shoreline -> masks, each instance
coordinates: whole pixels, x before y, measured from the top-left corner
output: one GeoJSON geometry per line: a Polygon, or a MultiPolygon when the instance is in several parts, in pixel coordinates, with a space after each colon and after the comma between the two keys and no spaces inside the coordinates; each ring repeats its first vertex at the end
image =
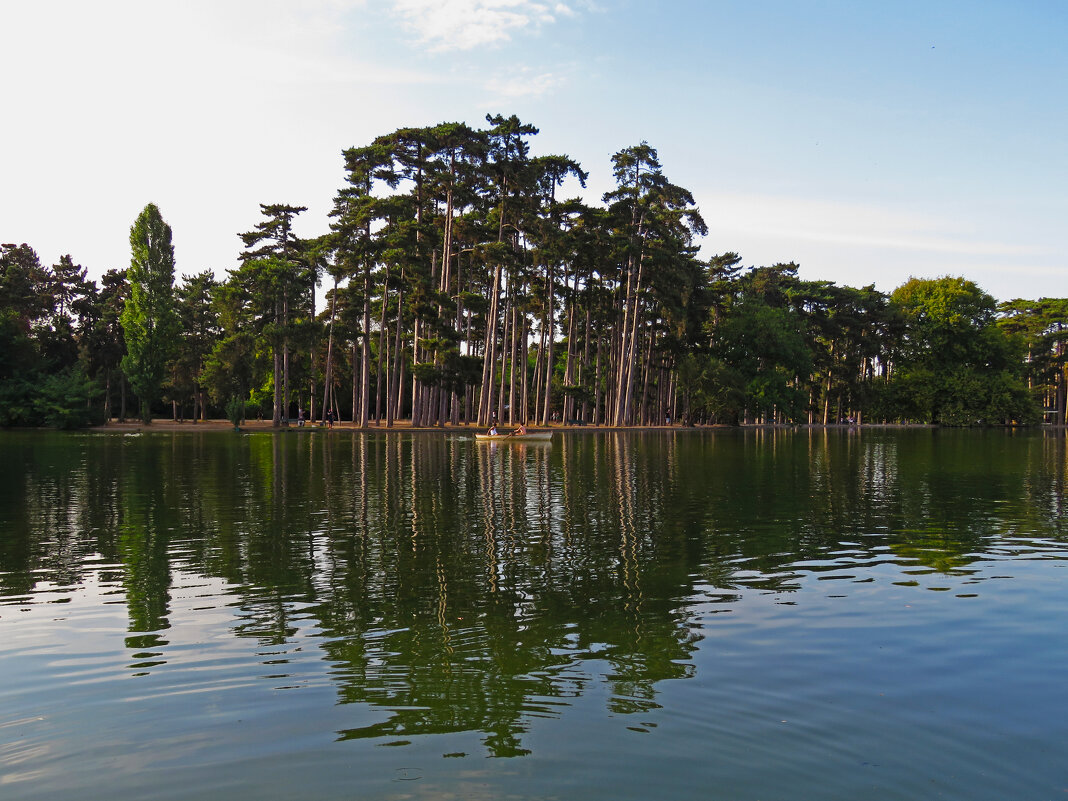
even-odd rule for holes
{"type": "MultiPolygon", "coordinates": [[[[979,426],[946,426],[929,423],[809,423],[787,424],[775,423],[682,425],[678,424],[619,426],[600,424],[551,423],[546,426],[530,425],[529,431],[576,432],[612,432],[635,431],[659,432],[736,431],[793,431],[943,429],[1008,429],[1067,430],[1068,426],[1042,422],[1031,425],[1004,424],[979,426]]],[[[392,426],[371,422],[365,429],[350,422],[338,422],[332,427],[315,423],[298,426],[295,420],[286,425],[275,427],[270,420],[248,420],[237,429],[242,433],[328,432],[334,430],[358,433],[398,433],[413,432],[450,434],[471,434],[484,432],[486,427],[471,423],[424,426],[413,426],[410,419],[395,420],[392,426]]],[[[234,426],[226,419],[215,418],[204,421],[157,419],[147,425],[138,420],[118,421],[114,419],[105,424],[69,430],[73,432],[109,434],[158,433],[234,432],[234,426]]],[[[61,429],[50,427],[15,427],[5,430],[34,431],[56,431],[61,429]]],[[[515,425],[498,425],[505,432],[515,425]]]]}
{"type": "MultiPolygon", "coordinates": [[[[943,427],[936,424],[904,423],[845,423],[833,424],[761,424],[739,425],[720,424],[689,426],[677,425],[624,426],[551,424],[547,426],[531,426],[530,430],[570,432],[638,431],[673,431],[684,432],[720,430],[871,430],[902,429],[938,429],[943,427]]],[[[238,430],[243,433],[283,432],[287,433],[328,432],[334,430],[361,433],[402,433],[406,432],[471,433],[482,431],[485,427],[470,423],[451,424],[440,426],[413,426],[410,420],[394,421],[393,426],[369,424],[365,429],[350,422],[335,423],[333,427],[316,424],[298,426],[292,421],[290,425],[275,427],[270,420],[254,420],[243,423],[238,430]]],[[[165,432],[233,432],[235,427],[226,419],[213,419],[195,422],[189,421],[156,420],[147,426],[140,421],[112,422],[79,430],[95,433],[114,434],[165,432]]],[[[1065,427],[1046,424],[1038,424],[1033,426],[988,426],[984,428],[1021,428],[1054,429],[1065,427]]],[[[26,429],[31,430],[54,430],[50,429],[26,429]]],[[[512,426],[500,426],[505,429],[512,426]]]]}

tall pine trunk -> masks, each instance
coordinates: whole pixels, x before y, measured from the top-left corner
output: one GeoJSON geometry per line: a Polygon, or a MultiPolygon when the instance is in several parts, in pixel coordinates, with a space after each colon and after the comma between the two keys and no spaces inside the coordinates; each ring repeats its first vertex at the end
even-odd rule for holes
{"type": "MultiPolygon", "coordinates": [[[[334,323],[336,315],[336,305],[339,277],[334,276],[334,287],[331,297],[331,308],[328,329],[328,338],[326,356],[326,363],[324,369],[324,388],[323,399],[322,420],[325,424],[326,414],[329,407],[330,391],[332,380],[334,323]]],[[[314,415],[309,418],[315,420],[314,415]]]]}
{"type": "Polygon", "coordinates": [[[273,427],[279,427],[281,423],[282,356],[279,345],[277,329],[281,328],[281,299],[276,297],[274,318],[276,327],[272,351],[273,363],[273,400],[272,423],[273,427]]]}
{"type": "Polygon", "coordinates": [[[404,298],[404,270],[402,266],[397,297],[397,312],[395,338],[392,356],[393,363],[390,372],[389,390],[387,394],[387,427],[392,427],[400,404],[401,372],[403,356],[401,344],[402,340],[402,323],[403,319],[402,310],[404,298]]]}
{"type": "Polygon", "coordinates": [[[360,429],[367,429],[369,420],[370,378],[370,341],[371,265],[369,261],[365,264],[364,279],[364,293],[361,370],[361,392],[359,425],[360,429]]]}
{"type": "Polygon", "coordinates": [[[490,299],[490,305],[487,316],[487,323],[485,345],[483,355],[483,374],[479,405],[478,422],[480,426],[488,426],[493,415],[494,383],[496,360],[496,339],[499,297],[500,293],[502,268],[499,263],[495,266],[493,286],[490,299]]]}

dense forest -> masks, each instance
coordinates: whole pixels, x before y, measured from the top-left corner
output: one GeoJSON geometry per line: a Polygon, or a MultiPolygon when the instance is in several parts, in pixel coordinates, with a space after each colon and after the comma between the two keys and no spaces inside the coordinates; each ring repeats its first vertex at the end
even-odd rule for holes
{"type": "Polygon", "coordinates": [[[529,144],[538,129],[513,117],[488,116],[482,130],[460,123],[401,129],[345,152],[343,182],[334,199],[329,230],[309,240],[293,234],[301,206],[263,203],[261,223],[239,235],[245,249],[223,281],[210,268],[176,280],[171,229],[150,203],[130,228],[130,268],[105,272],[98,285],[69,255],[47,268],[29,245],[0,244],[0,425],[82,426],[128,416],[189,418],[261,416],[287,426],[301,409],[312,420],[328,413],[363,428],[408,419],[415,425],[587,423],[597,425],[884,422],[957,424],[1065,422],[1068,299],[997,302],[965,278],[912,279],[891,293],[800,279],[796,263],[746,268],[732,251],[701,260],[697,241],[708,232],[691,193],[664,176],[656,150],[643,142],[611,156],[615,185],[598,206],[561,196],[588,176],[569,156],[533,156],[529,144]]]}

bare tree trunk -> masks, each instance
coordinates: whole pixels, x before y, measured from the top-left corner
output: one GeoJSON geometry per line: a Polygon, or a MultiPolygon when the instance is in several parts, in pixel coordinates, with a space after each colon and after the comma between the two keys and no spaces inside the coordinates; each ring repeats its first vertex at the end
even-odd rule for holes
{"type": "Polygon", "coordinates": [[[550,419],[551,407],[551,395],[554,360],[555,326],[553,301],[555,294],[553,290],[552,268],[550,265],[547,284],[547,309],[545,327],[543,335],[547,333],[548,342],[545,354],[545,371],[543,376],[545,390],[542,413],[542,424],[547,425],[550,419]]]}
{"type": "Polygon", "coordinates": [[[478,424],[482,426],[488,426],[491,421],[496,360],[496,335],[499,299],[501,283],[501,264],[495,266],[493,287],[490,299],[490,305],[487,317],[486,342],[483,357],[483,373],[478,416],[478,424]]]}
{"type": "Polygon", "coordinates": [[[823,408],[822,423],[825,427],[829,422],[829,417],[831,397],[831,372],[829,368],[826,377],[824,392],[824,401],[823,408]]]}
{"type": "Polygon", "coordinates": [[[630,341],[627,351],[627,360],[621,367],[621,374],[625,376],[625,382],[621,388],[624,394],[621,403],[620,425],[628,425],[632,420],[632,400],[638,348],[637,336],[641,299],[644,259],[644,252],[638,259],[638,271],[633,300],[633,318],[630,328],[630,341]]]}
{"type": "Polygon", "coordinates": [[[396,401],[397,402],[396,415],[397,419],[402,419],[404,411],[404,391],[403,389],[406,378],[406,363],[402,358],[400,361],[399,374],[399,378],[397,386],[398,391],[396,401]]]}
{"type": "Polygon", "coordinates": [[[110,423],[112,403],[111,395],[112,385],[111,387],[112,372],[110,368],[105,370],[105,385],[104,408],[104,416],[105,424],[110,423]]]}
{"type": "Polygon", "coordinates": [[[502,333],[500,360],[500,383],[498,388],[496,417],[498,421],[505,421],[505,406],[506,400],[505,387],[508,376],[508,364],[512,316],[511,315],[511,305],[510,288],[505,300],[504,321],[504,329],[502,333]]]}
{"type": "Polygon", "coordinates": [[[382,292],[379,337],[379,350],[377,362],[377,368],[375,402],[375,419],[376,425],[380,425],[383,417],[383,393],[387,383],[385,379],[385,358],[386,344],[388,339],[387,332],[387,322],[386,318],[388,286],[384,278],[382,292]]]}
{"type": "MultiPolygon", "coordinates": [[[[282,358],[277,341],[272,345],[273,367],[273,400],[272,425],[278,428],[281,424],[281,410],[282,358]]],[[[281,327],[281,314],[280,299],[275,299],[275,320],[276,326],[281,327]]]]}
{"type": "MultiPolygon", "coordinates": [[[[583,347],[583,354],[579,366],[579,383],[585,387],[587,376],[589,371],[591,328],[591,320],[592,316],[590,307],[587,305],[585,317],[585,329],[583,347]]],[[[583,392],[583,397],[582,410],[579,418],[584,422],[590,420],[589,407],[589,397],[587,392],[583,392]]],[[[576,292],[577,290],[577,279],[576,281],[576,292]]]]}
{"type": "Polygon", "coordinates": [[[289,323],[289,302],[288,292],[284,295],[283,302],[283,320],[285,327],[285,334],[283,342],[283,394],[282,425],[287,426],[289,421],[290,379],[290,358],[289,335],[288,331],[289,323]]]}
{"type": "Polygon", "coordinates": [[[546,353],[546,324],[544,318],[540,327],[539,341],[537,347],[537,355],[535,361],[535,369],[533,379],[533,384],[535,393],[534,402],[534,420],[536,425],[541,420],[542,400],[542,389],[544,385],[544,365],[546,353]]]}
{"type": "Polygon", "coordinates": [[[615,425],[618,393],[620,379],[619,374],[621,368],[625,334],[625,327],[624,323],[627,317],[623,290],[620,286],[617,290],[618,297],[614,302],[614,307],[619,323],[611,327],[611,348],[607,355],[607,363],[605,369],[606,377],[604,419],[605,425],[615,425]]]}
{"type": "MultiPolygon", "coordinates": [[[[371,264],[366,262],[364,274],[364,296],[361,371],[361,390],[359,427],[365,430],[368,426],[369,416],[370,362],[371,358],[370,349],[370,314],[371,292],[371,264]]],[[[353,423],[355,424],[355,410],[353,423]]]]}
{"type": "Polygon", "coordinates": [[[532,384],[534,391],[534,396],[532,401],[534,412],[534,423],[537,424],[541,420],[543,377],[543,365],[545,354],[544,329],[542,329],[536,349],[536,354],[532,384]]]}
{"type": "Polygon", "coordinates": [[[418,426],[422,424],[423,410],[423,399],[422,386],[414,370],[414,366],[419,365],[423,357],[422,348],[419,343],[422,328],[420,318],[416,317],[413,326],[412,351],[413,371],[411,378],[411,385],[412,405],[410,417],[413,426],[418,426]]]}
{"type": "Polygon", "coordinates": [[[396,327],[393,351],[391,355],[393,362],[390,372],[390,382],[387,397],[387,427],[392,427],[398,409],[401,383],[400,371],[402,366],[403,356],[401,344],[402,340],[402,327],[403,319],[402,310],[404,295],[403,287],[404,277],[404,271],[402,267],[400,284],[398,290],[396,327]]]}
{"type": "Polygon", "coordinates": [[[596,425],[600,425],[603,419],[602,414],[602,353],[604,345],[603,340],[599,339],[597,345],[595,375],[595,393],[592,423],[596,425]]]}
{"type": "MultiPolygon", "coordinates": [[[[335,275],[333,292],[331,296],[331,309],[328,327],[328,339],[326,355],[326,363],[324,367],[324,388],[323,399],[322,420],[325,424],[326,412],[329,407],[330,392],[332,377],[333,353],[333,331],[336,314],[336,305],[339,277],[335,275]]],[[[310,412],[309,419],[314,420],[314,415],[310,412]]]]}
{"type": "MultiPolygon", "coordinates": [[[[462,277],[460,253],[456,254],[455,278],[456,312],[454,325],[457,336],[461,334],[463,319],[462,286],[462,277]]],[[[460,407],[462,403],[461,393],[463,390],[452,392],[450,419],[453,425],[458,425],[460,420],[460,407]]],[[[467,415],[465,407],[465,419],[467,415]]]]}
{"type": "Polygon", "coordinates": [[[521,414],[519,421],[525,426],[529,421],[530,400],[529,393],[529,335],[527,329],[528,321],[525,314],[521,316],[521,333],[519,342],[521,378],[520,382],[521,414]]]}
{"type": "Polygon", "coordinates": [[[654,335],[652,331],[647,331],[646,336],[647,342],[646,351],[644,359],[642,390],[640,401],[640,418],[643,422],[643,424],[648,425],[650,421],[650,414],[649,391],[651,376],[652,350],[654,335]]]}
{"type": "MultiPolygon", "coordinates": [[[[574,371],[574,361],[576,300],[578,279],[576,274],[575,279],[575,293],[568,299],[567,310],[568,321],[567,346],[563,383],[565,391],[562,407],[562,423],[574,418],[574,396],[567,390],[575,384],[574,371]]],[[[569,276],[565,276],[565,286],[569,276]]]]}
{"type": "MultiPolygon", "coordinates": [[[[1065,424],[1068,411],[1068,391],[1066,391],[1065,370],[1063,367],[1057,371],[1055,385],[1055,406],[1057,413],[1056,424],[1061,425],[1065,424]]],[[[1058,341],[1055,346],[1055,352],[1059,361],[1064,352],[1065,346],[1062,341],[1058,341]]]]}
{"type": "Polygon", "coordinates": [[[634,282],[633,255],[628,260],[625,294],[622,300],[622,326],[618,345],[617,368],[614,378],[615,396],[611,418],[611,423],[617,426],[622,424],[626,394],[625,382],[628,376],[628,365],[630,361],[628,350],[630,342],[631,309],[634,303],[634,282]]]}
{"type": "Polygon", "coordinates": [[[668,404],[666,412],[666,423],[670,425],[676,418],[677,401],[678,391],[678,369],[671,369],[669,377],[669,381],[668,404]]]}
{"type": "MultiPolygon", "coordinates": [[[[351,346],[352,376],[352,398],[351,421],[354,427],[357,425],[358,415],[360,414],[359,405],[360,398],[358,387],[359,383],[358,378],[360,376],[359,361],[356,343],[354,339],[351,346]]],[[[340,415],[337,420],[340,422],[340,415]]]]}
{"type": "Polygon", "coordinates": [[[517,409],[517,363],[519,359],[519,341],[521,334],[520,312],[516,302],[512,307],[511,323],[512,333],[510,344],[510,357],[508,385],[509,392],[508,397],[509,424],[514,424],[522,421],[521,414],[521,409],[517,409]]]}

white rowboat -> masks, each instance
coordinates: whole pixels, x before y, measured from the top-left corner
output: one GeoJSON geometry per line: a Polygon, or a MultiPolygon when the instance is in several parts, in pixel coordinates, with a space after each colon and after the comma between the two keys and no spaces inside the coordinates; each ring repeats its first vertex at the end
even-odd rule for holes
{"type": "Polygon", "coordinates": [[[553,432],[549,431],[536,431],[523,434],[498,434],[494,435],[481,433],[476,433],[474,438],[478,441],[487,442],[547,442],[551,440],[553,432]]]}

